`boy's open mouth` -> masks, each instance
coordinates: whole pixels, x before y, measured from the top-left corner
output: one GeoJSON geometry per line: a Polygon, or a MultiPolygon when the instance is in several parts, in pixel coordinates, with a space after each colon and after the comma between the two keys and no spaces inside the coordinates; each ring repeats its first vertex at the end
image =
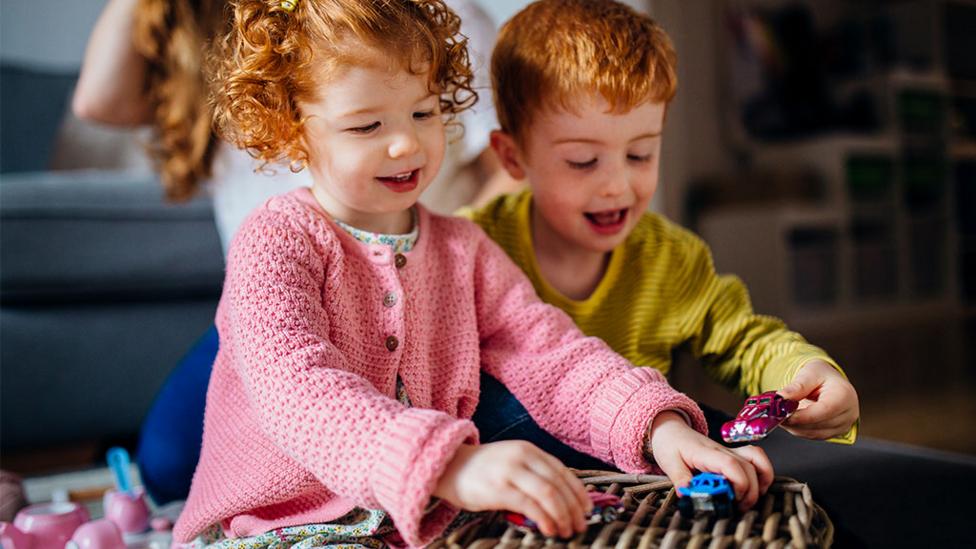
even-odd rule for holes
{"type": "Polygon", "coordinates": [[[613,234],[622,229],[626,221],[629,209],[625,208],[616,210],[609,210],[598,212],[584,212],[584,215],[593,229],[600,234],[613,234]]]}
{"type": "Polygon", "coordinates": [[[420,168],[390,176],[383,176],[375,178],[395,192],[408,192],[416,188],[419,178],[419,174],[420,168]]]}

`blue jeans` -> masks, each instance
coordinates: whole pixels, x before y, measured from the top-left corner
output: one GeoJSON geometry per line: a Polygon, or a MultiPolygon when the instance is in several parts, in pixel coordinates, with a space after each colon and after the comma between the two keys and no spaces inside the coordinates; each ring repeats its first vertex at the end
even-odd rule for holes
{"type": "MultiPolygon", "coordinates": [[[[212,326],[183,359],[166,381],[153,403],[142,425],[137,453],[137,459],[143,484],[155,503],[160,505],[187,497],[193,473],[199,458],[202,435],[206,391],[218,344],[217,330],[212,326]]],[[[568,466],[580,469],[616,470],[613,466],[568,447],[540,427],[516,398],[498,381],[489,375],[481,373],[481,398],[472,419],[479,430],[482,443],[504,440],[526,440],[558,458],[568,466]]],[[[722,413],[703,407],[710,424],[709,432],[718,433],[718,425],[729,417],[722,413]]]]}
{"type": "Polygon", "coordinates": [[[216,327],[212,327],[200,338],[169,376],[155,398],[142,424],[136,457],[142,481],[147,492],[156,504],[160,505],[177,500],[186,499],[194,471],[200,455],[206,394],[212,366],[217,353],[218,341],[216,327]]]}

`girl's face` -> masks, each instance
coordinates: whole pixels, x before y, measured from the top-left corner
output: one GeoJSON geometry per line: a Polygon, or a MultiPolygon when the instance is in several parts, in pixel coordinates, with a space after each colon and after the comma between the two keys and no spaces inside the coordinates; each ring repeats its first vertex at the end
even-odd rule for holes
{"type": "Polygon", "coordinates": [[[411,216],[408,211],[438,172],[444,155],[445,135],[438,97],[427,88],[427,73],[416,75],[401,69],[385,69],[380,62],[373,66],[352,66],[331,77],[316,102],[300,103],[302,114],[309,117],[304,128],[314,182],[313,193],[322,206],[334,217],[358,228],[380,233],[402,233],[410,230],[411,216]]]}

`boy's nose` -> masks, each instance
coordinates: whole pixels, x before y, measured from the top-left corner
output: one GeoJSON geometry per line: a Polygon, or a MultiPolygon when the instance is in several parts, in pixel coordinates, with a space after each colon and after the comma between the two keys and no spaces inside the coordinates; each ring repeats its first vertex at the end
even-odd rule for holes
{"type": "Polygon", "coordinates": [[[410,156],[419,151],[420,147],[419,140],[415,132],[407,130],[397,133],[390,144],[389,149],[389,154],[391,158],[400,158],[410,156]]]}
{"type": "Polygon", "coordinates": [[[603,183],[600,194],[605,197],[616,197],[622,195],[626,190],[628,186],[626,178],[618,174],[611,174],[603,183]]]}
{"type": "Polygon", "coordinates": [[[604,197],[616,197],[625,193],[629,185],[628,178],[628,173],[626,166],[616,165],[611,163],[607,166],[600,190],[600,195],[604,197]]]}

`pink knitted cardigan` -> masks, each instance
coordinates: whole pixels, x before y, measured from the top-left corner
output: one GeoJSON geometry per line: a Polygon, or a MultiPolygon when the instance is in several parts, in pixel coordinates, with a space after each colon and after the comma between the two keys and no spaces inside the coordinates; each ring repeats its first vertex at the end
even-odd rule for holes
{"type": "Polygon", "coordinates": [[[646,428],[660,410],[675,409],[686,413],[698,431],[707,431],[701,411],[688,397],[673,390],[654,368],[634,368],[597,338],[585,337],[562,311],[540,302],[527,278],[477,226],[466,220],[436,216],[419,207],[419,239],[413,250],[397,258],[387,246],[362,244],[335,225],[306,188],[271,200],[244,223],[230,248],[224,292],[215,318],[221,342],[208,389],[202,450],[186,506],[174,529],[175,542],[187,542],[211,525],[220,523],[230,536],[251,536],[280,527],[331,521],[357,506],[387,510],[407,544],[420,547],[439,535],[458,511],[444,501],[427,511],[437,480],[461,443],[477,444],[478,434],[470,418],[479,399],[479,371],[483,369],[506,385],[542,426],[569,445],[633,473],[649,471],[641,449],[646,428]],[[415,408],[407,408],[394,399],[398,373],[415,408]]]}

